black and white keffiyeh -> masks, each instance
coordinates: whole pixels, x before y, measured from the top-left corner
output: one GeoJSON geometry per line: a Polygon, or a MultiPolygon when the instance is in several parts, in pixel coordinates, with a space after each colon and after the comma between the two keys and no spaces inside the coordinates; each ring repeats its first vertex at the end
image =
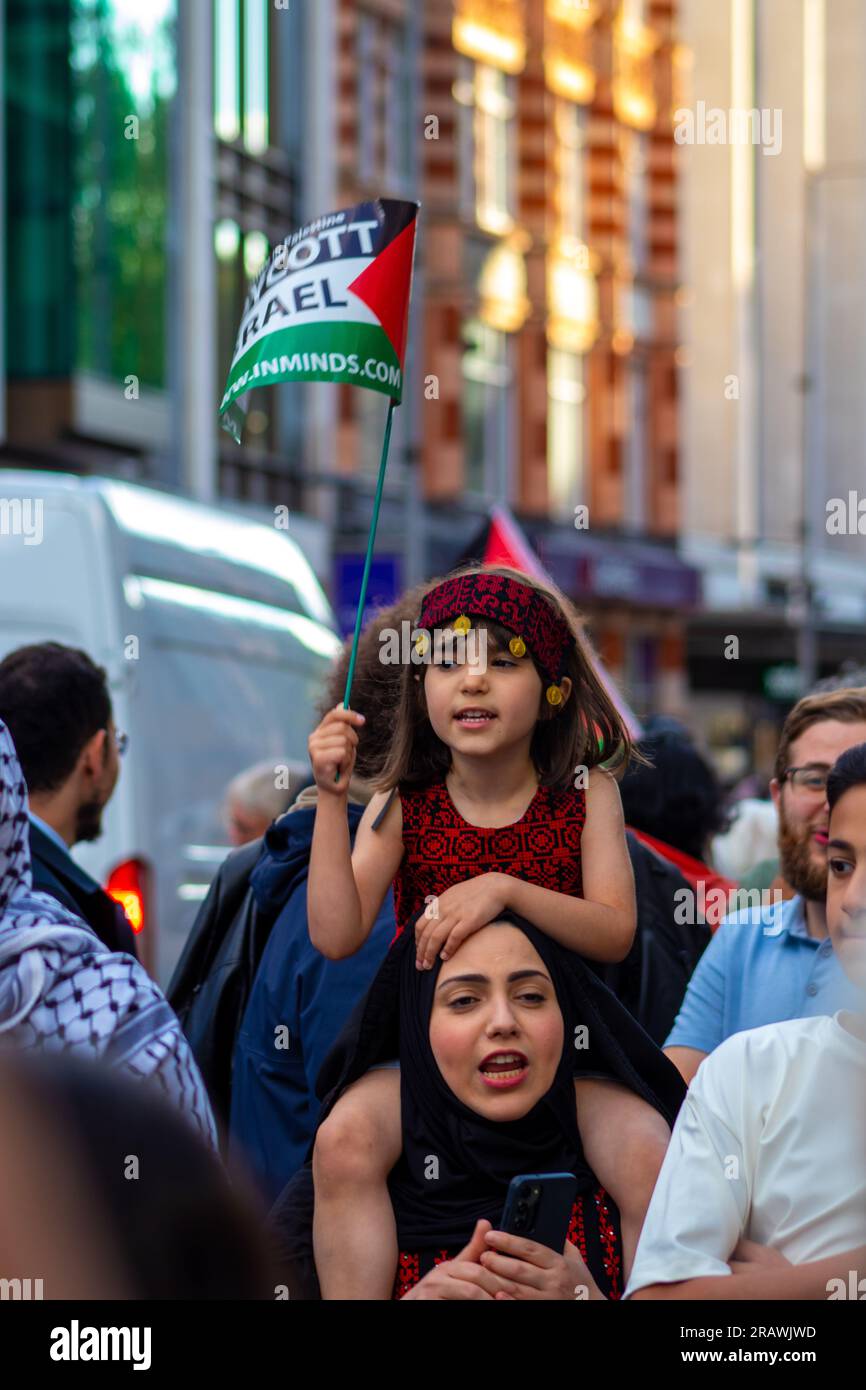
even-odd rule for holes
{"type": "Polygon", "coordinates": [[[9,731],[0,720],[0,1044],[22,1049],[67,1052],[90,1057],[158,1085],[171,1105],[186,1115],[210,1145],[216,1149],[216,1133],[211,1109],[200,1074],[176,1016],[160,990],[131,955],[109,952],[88,925],[49,895],[32,889],[26,785],[9,731]]]}

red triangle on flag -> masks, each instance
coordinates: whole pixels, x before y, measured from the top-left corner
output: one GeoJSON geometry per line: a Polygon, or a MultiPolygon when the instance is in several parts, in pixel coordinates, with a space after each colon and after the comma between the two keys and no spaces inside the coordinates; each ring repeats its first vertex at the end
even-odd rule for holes
{"type": "Polygon", "coordinates": [[[406,344],[410,291],[416,223],[414,219],[385,247],[347,288],[369,307],[379,320],[396,353],[402,369],[406,344]]]}

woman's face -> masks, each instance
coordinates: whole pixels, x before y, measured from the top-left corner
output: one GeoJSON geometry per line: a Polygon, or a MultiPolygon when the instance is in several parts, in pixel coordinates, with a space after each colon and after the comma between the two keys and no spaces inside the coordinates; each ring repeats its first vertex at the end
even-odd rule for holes
{"type": "Polygon", "coordinates": [[[552,982],[542,960],[524,933],[507,923],[492,923],[470,936],[441,968],[431,1014],[429,1035],[431,1047],[443,1079],[458,1099],[484,1117],[503,1122],[518,1119],[530,1111],[551,1087],[562,1055],[564,1035],[562,1015],[552,982]]]}

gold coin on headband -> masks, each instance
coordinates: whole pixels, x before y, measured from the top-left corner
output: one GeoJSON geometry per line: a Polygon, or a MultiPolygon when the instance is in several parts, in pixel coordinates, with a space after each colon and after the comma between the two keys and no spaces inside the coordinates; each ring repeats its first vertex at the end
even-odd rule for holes
{"type": "Polygon", "coordinates": [[[514,636],[509,643],[509,649],[511,653],[515,658],[519,658],[525,655],[526,651],[526,645],[521,636],[514,636]]]}
{"type": "Polygon", "coordinates": [[[453,629],[458,632],[466,632],[470,630],[472,625],[469,617],[465,615],[461,615],[453,622],[453,629]]]}
{"type": "Polygon", "coordinates": [[[415,640],[415,648],[419,655],[424,655],[426,652],[429,644],[429,640],[426,633],[419,633],[415,640]]]}
{"type": "Polygon", "coordinates": [[[563,697],[562,692],[559,686],[555,684],[551,684],[547,689],[546,693],[546,697],[549,703],[555,706],[561,704],[563,697]]]}

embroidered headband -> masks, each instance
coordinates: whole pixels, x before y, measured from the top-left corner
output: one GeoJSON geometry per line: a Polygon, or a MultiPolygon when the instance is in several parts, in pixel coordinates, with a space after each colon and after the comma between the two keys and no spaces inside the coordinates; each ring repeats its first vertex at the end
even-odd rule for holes
{"type": "Polygon", "coordinates": [[[568,655],[574,644],[574,637],[566,621],[538,589],[509,577],[492,573],[478,572],[447,579],[430,591],[423,600],[418,626],[428,630],[452,625],[455,630],[465,632],[471,628],[471,617],[487,618],[511,630],[515,635],[509,644],[512,655],[520,658],[528,648],[550,683],[546,692],[548,701],[555,706],[562,702],[560,682],[565,670],[568,655]]]}

